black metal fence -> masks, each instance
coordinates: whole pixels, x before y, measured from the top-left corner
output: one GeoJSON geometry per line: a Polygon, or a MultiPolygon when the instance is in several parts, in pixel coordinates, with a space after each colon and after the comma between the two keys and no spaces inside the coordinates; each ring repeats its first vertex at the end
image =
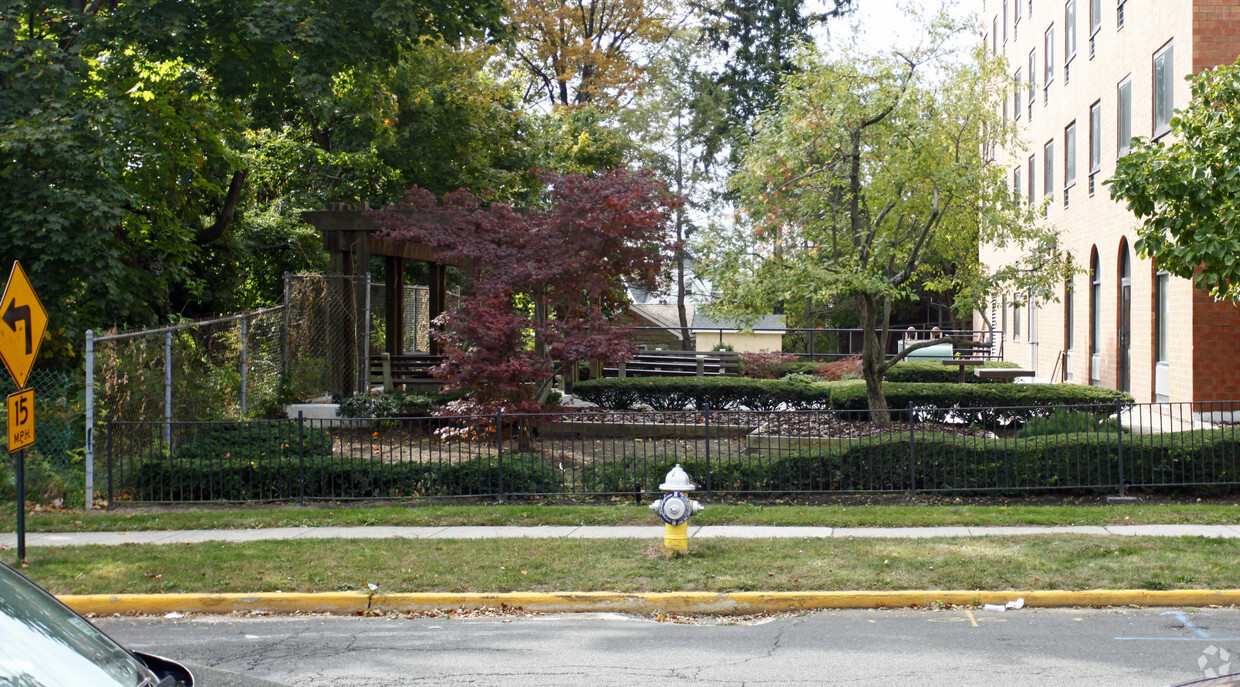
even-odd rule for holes
{"type": "Polygon", "coordinates": [[[106,432],[108,504],[131,502],[266,501],[418,498],[422,497],[641,496],[655,493],[668,469],[680,462],[707,495],[798,494],[866,492],[1013,493],[1050,492],[1123,493],[1130,489],[1190,492],[1232,491],[1240,482],[1240,433],[1232,421],[1240,407],[1233,403],[1190,404],[1184,403],[985,408],[923,407],[887,411],[886,422],[873,422],[868,412],[833,410],[797,411],[642,412],[586,411],[567,413],[361,420],[286,420],[235,422],[111,422],[106,432]]]}

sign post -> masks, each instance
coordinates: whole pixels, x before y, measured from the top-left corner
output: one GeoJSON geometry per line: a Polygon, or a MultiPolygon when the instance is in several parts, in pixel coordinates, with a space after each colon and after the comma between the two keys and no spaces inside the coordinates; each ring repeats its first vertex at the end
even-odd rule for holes
{"type": "Polygon", "coordinates": [[[35,443],[35,409],[34,390],[25,388],[48,323],[47,315],[20,264],[15,261],[10,276],[0,300],[0,358],[20,391],[8,396],[8,448],[10,453],[17,453],[15,469],[17,485],[17,527],[18,559],[25,560],[25,449],[35,443]]]}

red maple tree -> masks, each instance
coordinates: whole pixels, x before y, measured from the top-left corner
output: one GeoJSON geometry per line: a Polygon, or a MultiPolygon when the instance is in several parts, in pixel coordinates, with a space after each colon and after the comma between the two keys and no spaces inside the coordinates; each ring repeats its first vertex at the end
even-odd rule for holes
{"type": "Polygon", "coordinates": [[[504,203],[490,203],[464,189],[438,198],[416,186],[397,206],[370,213],[381,237],[430,245],[442,261],[459,266],[466,272],[467,290],[457,308],[443,314],[436,335],[446,350],[446,361],[435,373],[446,380],[448,390],[469,390],[473,402],[468,410],[533,411],[545,401],[555,374],[584,360],[621,361],[636,352],[627,328],[611,324],[609,317],[627,306],[626,284],[654,290],[659,280],[666,228],[677,200],[649,173],[613,169],[595,177],[539,172],[544,187],[542,207],[518,209],[504,203]]]}

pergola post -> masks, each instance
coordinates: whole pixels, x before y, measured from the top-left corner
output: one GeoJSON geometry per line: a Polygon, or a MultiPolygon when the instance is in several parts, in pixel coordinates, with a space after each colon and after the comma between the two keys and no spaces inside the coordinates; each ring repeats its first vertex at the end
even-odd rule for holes
{"type": "Polygon", "coordinates": [[[399,257],[387,256],[385,260],[385,321],[386,325],[385,342],[385,350],[391,357],[404,354],[404,328],[405,318],[404,283],[405,261],[399,257]]]}

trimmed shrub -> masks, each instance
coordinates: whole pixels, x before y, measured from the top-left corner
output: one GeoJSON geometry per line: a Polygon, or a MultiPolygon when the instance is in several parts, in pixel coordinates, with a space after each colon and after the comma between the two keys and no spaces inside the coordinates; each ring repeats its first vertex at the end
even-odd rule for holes
{"type": "Polygon", "coordinates": [[[739,354],[739,371],[742,376],[757,379],[777,379],[790,372],[793,364],[797,362],[797,356],[776,351],[763,350],[756,352],[743,352],[739,354]]]}
{"type": "MultiPolygon", "coordinates": [[[[1014,436],[1020,438],[1047,435],[1093,432],[1107,433],[1113,436],[1122,429],[1114,418],[1099,418],[1097,414],[1093,413],[1065,410],[1056,410],[1048,416],[1031,418],[1014,436]]],[[[1123,432],[1129,431],[1124,427],[1123,432]]]]}
{"type": "Polygon", "coordinates": [[[429,417],[455,397],[439,394],[427,394],[404,390],[396,390],[391,392],[383,392],[376,395],[362,394],[353,395],[342,400],[337,413],[339,417],[374,419],[429,417]]]}
{"type": "MultiPolygon", "coordinates": [[[[1125,393],[1109,389],[1072,384],[956,384],[885,383],[883,387],[889,407],[893,409],[917,408],[921,419],[936,422],[952,419],[988,425],[1001,424],[1049,414],[1054,406],[1077,405],[1098,405],[1098,414],[1111,414],[1117,402],[1132,403],[1132,397],[1125,393]],[[967,414],[960,409],[972,409],[967,414]]],[[[830,400],[832,409],[851,410],[866,410],[868,406],[865,383],[861,381],[847,381],[833,384],[830,400]]]]}
{"type": "Polygon", "coordinates": [[[846,379],[858,379],[862,373],[861,368],[861,361],[859,356],[853,356],[828,362],[818,363],[813,373],[824,381],[840,381],[846,379]]]}
{"type": "MultiPolygon", "coordinates": [[[[499,494],[499,460],[495,457],[478,457],[455,463],[396,463],[316,455],[305,459],[305,488],[307,498],[381,498],[446,495],[450,496],[499,494]]],[[[298,498],[300,491],[301,464],[295,453],[291,458],[261,461],[214,460],[195,462],[172,460],[150,460],[140,465],[128,481],[128,491],[134,500],[148,501],[277,500],[298,498]]],[[[504,494],[562,493],[565,489],[563,474],[546,460],[529,454],[504,455],[503,474],[504,494]]]]}
{"type": "MultiPolygon", "coordinates": [[[[796,379],[762,380],[731,377],[660,377],[592,380],[579,383],[575,390],[580,398],[609,409],[626,410],[641,404],[659,410],[734,410],[821,409],[864,410],[868,408],[864,382],[859,380],[817,383],[796,379]]],[[[1131,397],[1124,393],[1102,388],[1070,384],[1008,384],[884,383],[889,408],[900,410],[913,406],[924,412],[919,416],[927,420],[940,421],[954,415],[958,419],[991,424],[1047,414],[1046,406],[1099,404],[1099,413],[1110,413],[1116,401],[1131,402],[1131,397]],[[984,409],[965,418],[955,411],[961,408],[979,408],[984,409]]]]}

